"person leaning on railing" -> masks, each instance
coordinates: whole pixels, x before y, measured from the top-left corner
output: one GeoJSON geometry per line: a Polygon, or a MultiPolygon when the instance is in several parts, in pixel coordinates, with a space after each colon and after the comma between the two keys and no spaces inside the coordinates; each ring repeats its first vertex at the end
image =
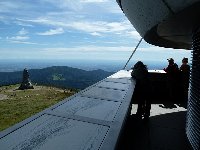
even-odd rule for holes
{"type": "Polygon", "coordinates": [[[149,86],[148,71],[147,67],[142,63],[144,62],[138,61],[134,66],[132,69],[133,69],[131,73],[132,79],[133,77],[136,81],[136,85],[133,96],[134,95],[137,98],[138,102],[138,106],[136,115],[137,115],[138,118],[142,118],[144,115],[144,119],[146,120],[148,119],[150,115],[151,103],[149,98],[148,97],[149,86]]]}

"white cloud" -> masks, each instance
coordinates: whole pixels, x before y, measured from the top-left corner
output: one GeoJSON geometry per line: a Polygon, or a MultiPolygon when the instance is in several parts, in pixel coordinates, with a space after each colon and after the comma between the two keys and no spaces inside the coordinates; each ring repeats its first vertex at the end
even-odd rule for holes
{"type": "Polygon", "coordinates": [[[87,21],[83,22],[78,22],[78,21],[76,22],[72,22],[72,23],[67,25],[67,26],[72,28],[78,30],[85,32],[91,33],[94,32],[100,32],[102,33],[109,32],[109,28],[107,27],[106,22],[99,22],[101,21],[97,22],[85,22],[87,21]]]}
{"type": "Polygon", "coordinates": [[[89,34],[92,34],[90,35],[97,36],[103,36],[99,33],[97,32],[93,32],[89,34]]]}
{"type": "MultiPolygon", "coordinates": [[[[16,19],[16,24],[24,26],[33,26],[44,25],[49,26],[53,28],[61,28],[69,30],[75,30],[90,34],[90,35],[99,36],[104,34],[111,33],[115,34],[120,32],[124,34],[127,29],[132,31],[134,29],[128,21],[117,21],[112,19],[112,13],[120,12],[122,14],[116,2],[111,0],[78,0],[74,1],[70,0],[45,0],[41,2],[46,5],[50,8],[54,8],[55,11],[49,11],[44,9],[44,13],[42,15],[40,12],[35,15],[35,19],[33,16],[27,17],[21,17],[16,19]],[[104,18],[108,17],[105,22],[104,18]],[[102,2],[104,4],[98,4],[102,2]],[[60,9],[64,7],[66,9],[60,9]],[[31,19],[24,19],[29,18],[31,19]]],[[[38,33],[38,35],[54,35],[53,29],[45,32],[38,33]]],[[[58,34],[64,33],[61,30],[58,34]]],[[[119,17],[121,19],[121,14],[119,17]]],[[[116,18],[116,16],[113,17],[116,18]]]]}
{"type": "Polygon", "coordinates": [[[23,41],[19,41],[15,40],[17,41],[13,40],[9,42],[11,42],[11,43],[24,44],[39,45],[40,45],[40,44],[32,42],[23,41]]]}
{"type": "Polygon", "coordinates": [[[22,22],[18,21],[14,21],[14,23],[20,26],[29,27],[33,27],[33,25],[22,22]]]}
{"type": "Polygon", "coordinates": [[[48,31],[41,33],[36,33],[39,35],[53,35],[60,34],[64,33],[64,32],[63,28],[58,28],[56,29],[51,29],[48,31]]]}
{"type": "MultiPolygon", "coordinates": [[[[69,47],[65,47],[47,48],[43,48],[42,51],[51,52],[61,52],[66,53],[70,51],[75,52],[79,51],[84,52],[110,52],[131,52],[135,49],[135,45],[133,46],[101,46],[91,45],[87,45],[85,46],[81,46],[69,47]]],[[[157,52],[162,53],[166,53],[166,52],[173,55],[173,53],[191,53],[191,51],[186,50],[184,51],[179,49],[165,48],[154,46],[151,46],[147,47],[139,47],[136,52],[142,52],[147,53],[145,52],[154,53],[156,54],[157,52]]]]}
{"type": "Polygon", "coordinates": [[[12,37],[8,37],[5,39],[9,40],[13,40],[16,41],[14,40],[19,41],[24,41],[30,39],[28,36],[14,36],[12,37]]]}
{"type": "Polygon", "coordinates": [[[128,30],[133,30],[133,27],[129,24],[126,22],[109,22],[101,21],[85,22],[87,21],[83,22],[79,21],[81,22],[76,21],[78,22],[72,22],[71,24],[67,24],[65,25],[74,29],[79,30],[86,32],[90,32],[88,33],[94,32],[107,33],[112,32],[114,33],[119,32],[117,33],[128,30]]]}
{"type": "Polygon", "coordinates": [[[57,1],[53,0],[43,0],[47,3],[51,3],[50,4],[59,8],[63,8],[64,9],[68,8],[73,10],[76,11],[81,10],[83,8],[80,2],[80,0],[55,0],[57,1]]]}
{"type": "Polygon", "coordinates": [[[26,34],[30,33],[25,29],[23,28],[19,31],[18,32],[16,35],[17,36],[8,37],[7,35],[6,39],[8,42],[13,43],[29,44],[37,44],[35,43],[29,42],[27,41],[31,38],[26,34]]]}
{"type": "Polygon", "coordinates": [[[110,46],[100,46],[90,45],[86,45],[88,46],[84,46],[70,47],[65,47],[49,48],[44,48],[43,51],[49,52],[53,52],[57,53],[57,52],[61,53],[62,51],[62,53],[73,52],[110,52],[108,51],[114,52],[118,52],[133,51],[131,50],[135,47],[118,46],[108,47],[110,46]]]}
{"type": "Polygon", "coordinates": [[[137,40],[139,40],[141,38],[140,34],[136,31],[129,31],[125,32],[128,33],[125,35],[128,35],[132,37],[137,40]]]}
{"type": "Polygon", "coordinates": [[[97,3],[108,2],[110,0],[80,0],[80,2],[85,3],[97,3]]]}
{"type": "MultiPolygon", "coordinates": [[[[110,60],[123,60],[125,63],[129,57],[135,47],[125,46],[102,46],[90,45],[85,45],[87,46],[64,47],[58,47],[35,48],[33,47],[29,50],[28,51],[22,48],[16,48],[15,51],[10,52],[10,50],[4,49],[1,48],[0,54],[0,58],[23,58],[28,57],[26,58],[49,59],[57,59],[55,58],[64,59],[92,59],[97,60],[95,59],[110,60]]],[[[153,47],[141,48],[139,47],[135,54],[134,53],[132,60],[130,61],[137,60],[144,60],[163,61],[163,60],[167,62],[167,58],[172,57],[177,61],[175,62],[181,62],[182,57],[190,57],[191,53],[191,51],[176,50],[170,49],[165,50],[167,49],[151,46],[153,47]]],[[[36,44],[38,43],[34,43],[23,41],[13,41],[13,43],[24,44],[36,44]]]]}
{"type": "MultiPolygon", "coordinates": [[[[128,33],[126,34],[136,35],[136,34],[133,27],[128,21],[116,22],[97,21],[72,21],[68,22],[60,20],[54,20],[46,18],[39,18],[35,19],[31,19],[31,20],[18,19],[25,22],[31,22],[51,26],[57,27],[61,33],[63,33],[60,28],[64,28],[78,30],[78,31],[87,32],[88,34],[99,33],[97,34],[108,33],[119,34],[123,34],[126,32],[128,33]]],[[[50,31],[48,32],[52,32],[54,31],[50,31]]],[[[47,34],[49,33],[45,33],[43,34],[47,34]]],[[[138,34],[137,35],[138,37],[138,34]]]]}
{"type": "Polygon", "coordinates": [[[28,34],[28,31],[23,28],[17,33],[20,35],[24,35],[28,34]]]}

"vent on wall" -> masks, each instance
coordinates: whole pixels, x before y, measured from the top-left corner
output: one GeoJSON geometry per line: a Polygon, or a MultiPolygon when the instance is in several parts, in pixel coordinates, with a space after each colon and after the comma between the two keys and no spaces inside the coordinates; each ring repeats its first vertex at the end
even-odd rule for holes
{"type": "Polygon", "coordinates": [[[187,136],[194,150],[199,150],[200,148],[200,32],[199,32],[193,35],[193,53],[192,66],[190,82],[190,94],[188,104],[187,123],[186,130],[187,136]]]}

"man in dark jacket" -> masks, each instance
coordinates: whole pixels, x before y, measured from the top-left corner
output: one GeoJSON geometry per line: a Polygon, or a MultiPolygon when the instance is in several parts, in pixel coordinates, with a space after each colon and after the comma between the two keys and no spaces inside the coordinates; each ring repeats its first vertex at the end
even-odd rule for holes
{"type": "Polygon", "coordinates": [[[142,118],[143,115],[144,117],[144,119],[148,119],[150,115],[151,103],[148,97],[148,90],[149,85],[148,76],[148,71],[146,65],[143,64],[143,62],[139,61],[134,65],[133,70],[131,74],[132,78],[136,79],[136,86],[134,91],[134,95],[138,100],[138,106],[136,115],[140,118],[142,118]]]}
{"type": "Polygon", "coordinates": [[[174,59],[172,58],[168,58],[170,59],[167,59],[169,64],[166,69],[165,67],[164,70],[167,74],[167,79],[168,77],[167,83],[169,91],[169,97],[172,103],[174,103],[176,101],[177,97],[177,96],[179,92],[180,87],[177,86],[180,84],[179,79],[180,81],[179,74],[180,76],[179,71],[179,69],[177,64],[175,62],[174,64],[174,59]]]}

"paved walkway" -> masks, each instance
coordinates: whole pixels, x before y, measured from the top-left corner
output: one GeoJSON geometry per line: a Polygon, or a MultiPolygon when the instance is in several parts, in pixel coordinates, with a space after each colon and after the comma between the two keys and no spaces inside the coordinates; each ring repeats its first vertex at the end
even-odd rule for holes
{"type": "Polygon", "coordinates": [[[135,116],[135,110],[137,109],[137,105],[134,104],[132,108],[132,114],[130,118],[127,123],[127,126],[124,132],[123,138],[121,140],[119,148],[121,150],[191,150],[191,148],[187,140],[185,132],[185,122],[186,114],[187,110],[183,107],[181,107],[175,104],[176,105],[170,105],[156,104],[152,104],[151,115],[148,122],[146,122],[143,120],[138,120],[135,116]]]}

